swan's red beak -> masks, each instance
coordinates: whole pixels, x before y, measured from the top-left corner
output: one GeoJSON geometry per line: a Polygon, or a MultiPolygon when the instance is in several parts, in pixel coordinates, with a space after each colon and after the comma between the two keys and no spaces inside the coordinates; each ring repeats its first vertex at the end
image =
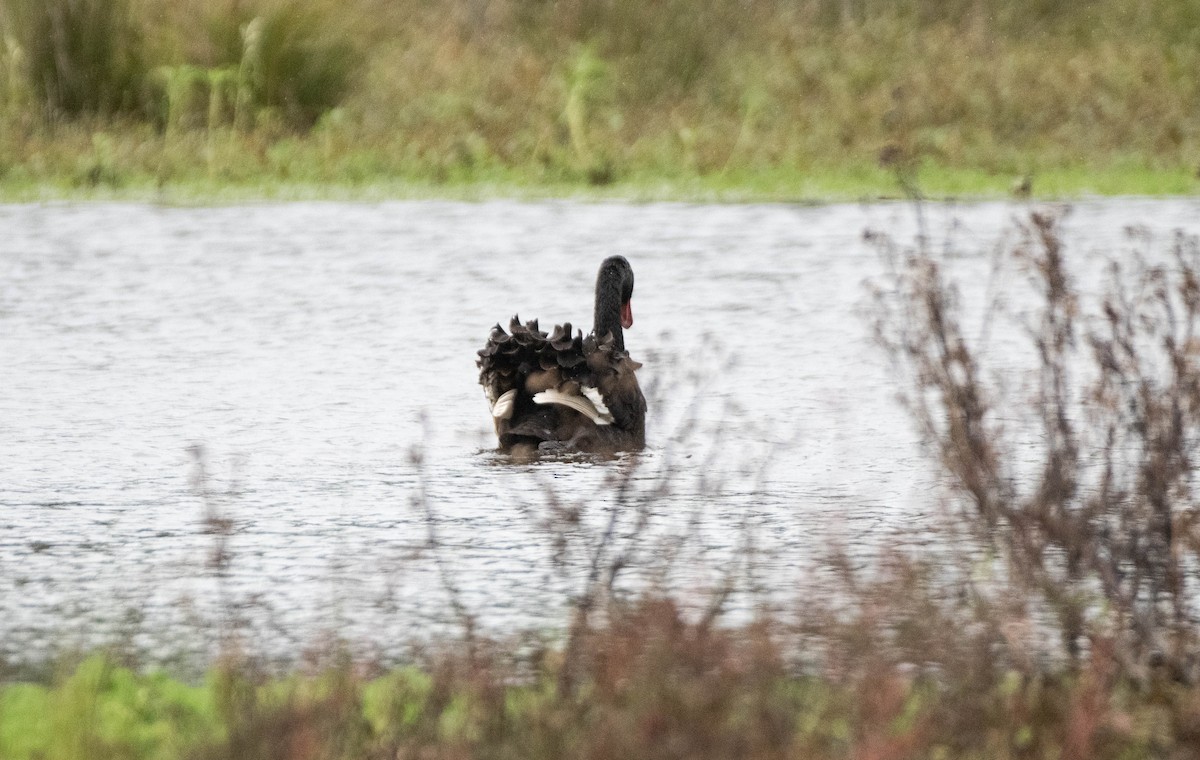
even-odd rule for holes
{"type": "Polygon", "coordinates": [[[621,325],[623,329],[629,329],[633,324],[633,318],[631,306],[631,301],[626,301],[621,308],[621,325]]]}

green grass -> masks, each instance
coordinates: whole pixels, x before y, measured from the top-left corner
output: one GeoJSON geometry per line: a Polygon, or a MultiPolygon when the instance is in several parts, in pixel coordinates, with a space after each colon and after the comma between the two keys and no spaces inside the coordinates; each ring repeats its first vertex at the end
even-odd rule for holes
{"type": "Polygon", "coordinates": [[[1200,14],[1188,0],[1057,2],[1050,0],[810,0],[668,1],[651,8],[631,0],[426,2],[246,0],[197,6],[174,0],[21,0],[0,16],[0,198],[74,197],[203,198],[549,195],[632,198],[834,200],[897,195],[892,170],[920,166],[919,185],[931,197],[1001,197],[1027,175],[1035,197],[1196,193],[1200,149],[1200,14]],[[82,97],[81,70],[105,85],[95,101],[82,97]],[[51,22],[68,24],[70,44],[47,43],[51,22]]]}
{"type": "MultiPolygon", "coordinates": [[[[305,180],[254,175],[232,182],[201,176],[162,184],[150,176],[126,176],[119,185],[81,183],[73,177],[49,181],[13,181],[0,183],[0,202],[33,202],[56,200],[149,202],[184,205],[270,201],[330,200],[355,202],[439,198],[474,201],[502,198],[535,200],[561,197],[595,202],[600,200],[714,202],[724,203],[763,202],[825,203],[899,199],[908,197],[893,172],[869,165],[796,171],[784,169],[734,172],[715,176],[673,176],[645,172],[602,187],[567,181],[556,182],[525,176],[517,169],[463,177],[445,181],[390,176],[368,177],[351,183],[337,178],[305,180]]],[[[1079,199],[1088,197],[1132,195],[1156,197],[1190,195],[1200,192],[1200,179],[1188,171],[1127,167],[1083,168],[1050,170],[1033,177],[1033,197],[1044,199],[1079,199]]],[[[923,195],[933,199],[984,200],[1014,198],[1013,189],[1022,177],[998,175],[971,169],[927,165],[916,176],[923,195]]]]}
{"type": "Polygon", "coordinates": [[[1080,667],[1030,671],[999,661],[980,635],[957,633],[948,647],[929,653],[940,666],[925,674],[889,655],[884,626],[868,614],[826,644],[839,666],[817,673],[799,673],[782,656],[787,627],[710,628],[686,622],[662,601],[632,608],[627,617],[589,635],[589,656],[581,661],[575,689],[564,689],[559,678],[562,652],[552,651],[516,667],[513,653],[490,647],[472,654],[452,647],[422,668],[406,667],[366,677],[344,663],[297,674],[267,677],[247,664],[219,664],[199,683],[186,683],[157,672],[140,673],[97,654],[47,683],[0,683],[0,756],[8,760],[378,760],[413,757],[478,757],[556,760],[613,757],[729,759],[886,757],[1009,758],[1089,757],[1099,760],[1166,755],[1187,750],[1199,703],[1196,689],[1156,678],[1139,681],[1118,677],[1102,651],[1080,667]]]}

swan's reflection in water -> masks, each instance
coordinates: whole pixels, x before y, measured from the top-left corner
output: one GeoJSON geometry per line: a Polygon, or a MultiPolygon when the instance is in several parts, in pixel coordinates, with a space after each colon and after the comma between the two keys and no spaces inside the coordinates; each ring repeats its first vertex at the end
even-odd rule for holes
{"type": "MultiPolygon", "coordinates": [[[[586,550],[609,530],[611,552],[627,551],[627,583],[666,583],[698,596],[721,577],[752,532],[757,588],[788,595],[805,582],[815,557],[837,541],[863,559],[936,507],[931,470],[895,397],[896,379],[871,337],[864,282],[884,270],[880,255],[861,235],[867,226],[909,241],[916,230],[910,207],[889,204],[814,207],[422,202],[385,204],[296,204],[193,209],[116,205],[0,206],[0,357],[0,508],[0,640],[13,652],[89,639],[124,627],[140,643],[207,647],[223,594],[255,637],[286,654],[328,630],[384,650],[444,621],[447,576],[485,627],[552,626],[590,568],[586,550]],[[589,324],[596,261],[619,252],[637,269],[638,323],[625,336],[650,402],[647,451],[635,458],[553,457],[516,465],[490,451],[493,435],[473,359],[492,325],[513,315],[589,324]],[[229,517],[228,564],[215,571],[205,511],[229,517]],[[191,445],[203,444],[208,474],[201,484],[189,483],[191,445]],[[430,560],[431,534],[443,562],[430,560]]],[[[1200,228],[1195,200],[1080,203],[1066,223],[1083,282],[1103,276],[1094,251],[1118,249],[1124,225],[1200,228]]],[[[988,205],[927,207],[930,231],[951,241],[967,307],[989,280],[992,251],[1016,208],[988,205]]],[[[996,362],[1017,342],[993,338],[996,362]]]]}

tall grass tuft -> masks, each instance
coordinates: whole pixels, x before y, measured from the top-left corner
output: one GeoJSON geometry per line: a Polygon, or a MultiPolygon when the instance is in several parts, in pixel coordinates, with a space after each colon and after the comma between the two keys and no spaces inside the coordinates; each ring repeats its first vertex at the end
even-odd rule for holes
{"type": "Polygon", "coordinates": [[[344,11],[325,5],[288,0],[288,2],[236,4],[226,11],[209,15],[207,23],[209,50],[206,63],[212,68],[237,71],[239,113],[252,119],[264,111],[274,112],[289,126],[299,129],[310,129],[323,114],[341,102],[347,95],[362,64],[363,52],[354,45],[338,16],[344,11]]]}
{"type": "Polygon", "coordinates": [[[26,66],[26,56],[24,48],[11,31],[7,15],[0,10],[0,100],[10,112],[20,112],[27,109],[29,97],[28,78],[25,72],[26,66]]]}
{"type": "Polygon", "coordinates": [[[148,72],[145,49],[144,29],[127,0],[11,0],[2,21],[13,28],[4,30],[9,60],[19,50],[28,89],[51,117],[104,116],[143,111],[146,101],[145,85],[148,72]]]}

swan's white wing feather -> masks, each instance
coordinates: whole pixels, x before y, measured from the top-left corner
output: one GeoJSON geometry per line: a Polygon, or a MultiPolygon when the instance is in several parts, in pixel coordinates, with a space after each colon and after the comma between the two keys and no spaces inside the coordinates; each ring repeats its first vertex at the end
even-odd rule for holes
{"type": "Polygon", "coordinates": [[[585,386],[581,388],[583,394],[594,406],[600,419],[604,419],[603,423],[598,422],[597,424],[611,424],[613,420],[612,414],[605,403],[602,395],[599,389],[593,386],[585,386]]]}
{"type": "Polygon", "coordinates": [[[581,395],[564,393],[556,389],[550,389],[533,395],[534,402],[540,404],[558,404],[575,410],[588,417],[597,425],[610,425],[610,419],[606,419],[597,409],[593,402],[586,397],[581,395]]]}
{"type": "Polygon", "coordinates": [[[512,417],[514,411],[515,401],[517,394],[517,389],[511,389],[498,397],[491,408],[492,416],[496,419],[507,419],[512,417]]]}

